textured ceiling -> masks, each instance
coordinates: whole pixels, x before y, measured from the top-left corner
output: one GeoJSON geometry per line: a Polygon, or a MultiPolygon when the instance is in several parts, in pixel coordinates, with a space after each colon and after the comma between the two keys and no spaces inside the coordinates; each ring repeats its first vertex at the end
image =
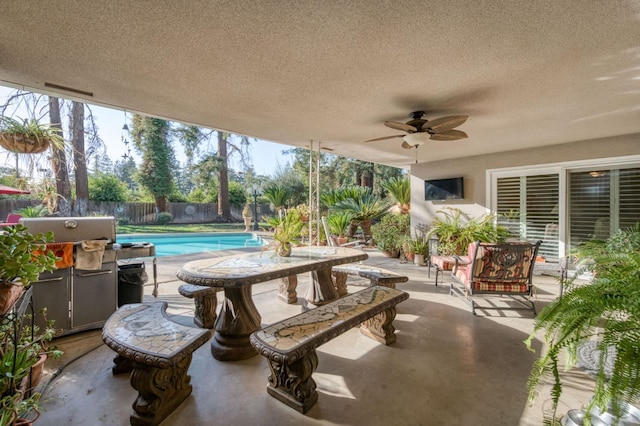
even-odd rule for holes
{"type": "Polygon", "coordinates": [[[431,0],[346,1],[200,0],[183,1],[77,0],[56,1],[22,0],[0,4],[0,81],[6,84],[246,135],[295,146],[308,146],[310,139],[340,155],[404,167],[416,162],[416,152],[421,162],[640,132],[640,1],[597,1],[431,0]],[[470,138],[452,142],[429,141],[416,151],[401,149],[401,138],[363,144],[365,140],[402,133],[383,126],[384,120],[407,121],[412,110],[427,110],[426,119],[453,114],[469,114],[469,120],[460,127],[470,138]],[[87,92],[90,96],[48,87],[45,82],[87,92]]]}

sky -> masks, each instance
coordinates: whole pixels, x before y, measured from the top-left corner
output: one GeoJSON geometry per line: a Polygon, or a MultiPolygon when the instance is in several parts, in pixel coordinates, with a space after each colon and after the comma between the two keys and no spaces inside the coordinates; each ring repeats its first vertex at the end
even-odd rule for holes
{"type": "MultiPolygon", "coordinates": [[[[98,133],[106,145],[107,153],[114,162],[120,159],[127,151],[127,147],[123,142],[123,136],[130,141],[130,136],[124,133],[122,129],[125,123],[125,111],[90,105],[93,114],[99,129],[98,133]]],[[[289,150],[290,146],[278,144],[261,140],[254,140],[251,144],[250,152],[254,169],[257,174],[271,176],[279,166],[285,166],[287,161],[291,161],[291,157],[281,153],[285,150],[289,150]]],[[[0,147],[0,164],[7,164],[14,168],[15,160],[8,157],[5,150],[0,147]]],[[[4,104],[6,98],[16,89],[0,86],[0,104],[4,104]]],[[[184,162],[186,157],[180,145],[177,141],[173,146],[179,161],[184,162]]],[[[135,152],[130,142],[131,153],[139,166],[141,157],[135,152]]],[[[237,171],[242,171],[241,166],[236,163],[229,166],[237,171]]],[[[127,113],[126,118],[127,125],[131,128],[131,114],[127,113]]]]}

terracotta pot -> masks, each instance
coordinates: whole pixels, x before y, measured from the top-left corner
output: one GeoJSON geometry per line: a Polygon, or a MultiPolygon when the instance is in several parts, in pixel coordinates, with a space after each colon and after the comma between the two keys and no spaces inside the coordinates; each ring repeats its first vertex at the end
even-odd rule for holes
{"type": "Polygon", "coordinates": [[[383,252],[385,255],[385,256],[393,258],[398,258],[399,256],[399,250],[395,250],[391,251],[388,250],[383,252]]]}
{"type": "Polygon", "coordinates": [[[38,140],[30,138],[26,138],[20,135],[13,135],[5,133],[0,133],[0,146],[12,152],[37,154],[36,153],[43,153],[50,145],[50,140],[46,138],[38,140]]]}
{"type": "Polygon", "coordinates": [[[415,257],[415,253],[405,253],[405,258],[406,256],[407,261],[412,262],[413,262],[415,257]]]}
{"type": "Polygon", "coordinates": [[[342,244],[346,244],[349,240],[349,238],[347,237],[339,237],[331,236],[331,237],[333,241],[336,246],[341,246],[342,244]]]}
{"type": "Polygon", "coordinates": [[[20,283],[16,284],[8,283],[0,283],[0,315],[6,314],[13,306],[16,301],[20,298],[24,291],[24,287],[20,283]]]}
{"type": "Polygon", "coordinates": [[[22,379],[20,387],[24,391],[35,388],[39,383],[42,377],[44,370],[44,366],[47,359],[48,358],[46,354],[41,354],[39,360],[32,366],[30,374],[22,379]]]}

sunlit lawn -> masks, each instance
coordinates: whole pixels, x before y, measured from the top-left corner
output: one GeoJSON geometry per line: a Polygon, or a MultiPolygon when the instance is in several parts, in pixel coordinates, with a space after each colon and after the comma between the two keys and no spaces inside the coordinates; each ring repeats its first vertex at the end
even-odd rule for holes
{"type": "Polygon", "coordinates": [[[245,228],[243,223],[212,223],[210,224],[187,224],[147,225],[117,225],[116,230],[117,234],[127,234],[160,233],[183,233],[206,232],[243,232],[245,228]]]}

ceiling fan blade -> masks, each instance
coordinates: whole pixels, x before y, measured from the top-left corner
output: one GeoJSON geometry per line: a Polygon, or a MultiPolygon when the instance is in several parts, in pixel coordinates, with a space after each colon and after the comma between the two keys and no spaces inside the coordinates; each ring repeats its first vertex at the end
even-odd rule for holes
{"type": "Polygon", "coordinates": [[[410,149],[414,148],[414,145],[412,145],[408,143],[405,141],[403,141],[402,146],[401,144],[402,148],[406,149],[410,149]]]}
{"type": "Polygon", "coordinates": [[[364,142],[366,143],[378,141],[389,139],[391,139],[406,136],[404,135],[393,135],[395,136],[390,136],[378,138],[367,140],[364,142]]]}
{"type": "Polygon", "coordinates": [[[400,130],[408,132],[417,132],[417,128],[413,126],[403,123],[391,121],[385,121],[384,124],[388,127],[398,130],[400,130]]]}
{"type": "Polygon", "coordinates": [[[448,131],[431,135],[430,139],[434,140],[443,141],[450,141],[462,139],[469,137],[465,132],[457,130],[448,130],[448,131]]]}
{"type": "Polygon", "coordinates": [[[433,133],[438,134],[445,132],[461,125],[467,120],[468,116],[466,115],[457,115],[451,116],[441,117],[427,122],[423,127],[430,129],[433,133]]]}

